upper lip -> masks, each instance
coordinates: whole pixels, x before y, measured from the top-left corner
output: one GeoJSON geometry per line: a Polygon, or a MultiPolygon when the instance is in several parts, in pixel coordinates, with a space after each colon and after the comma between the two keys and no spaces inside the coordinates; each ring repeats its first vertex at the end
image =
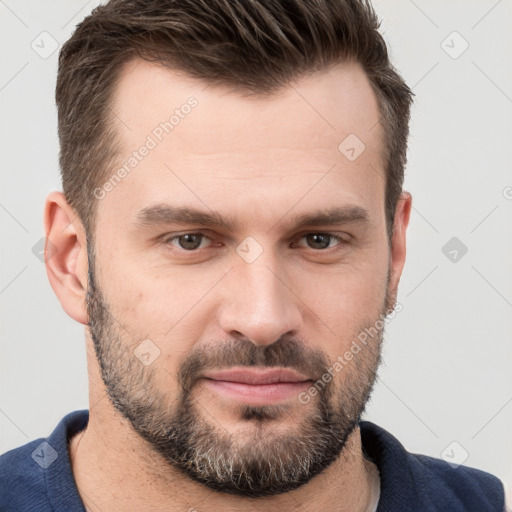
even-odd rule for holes
{"type": "Polygon", "coordinates": [[[204,378],[221,381],[226,381],[257,385],[269,384],[283,382],[303,382],[311,379],[298,372],[287,368],[270,368],[266,369],[258,368],[243,368],[239,367],[230,369],[213,371],[204,374],[204,378]]]}

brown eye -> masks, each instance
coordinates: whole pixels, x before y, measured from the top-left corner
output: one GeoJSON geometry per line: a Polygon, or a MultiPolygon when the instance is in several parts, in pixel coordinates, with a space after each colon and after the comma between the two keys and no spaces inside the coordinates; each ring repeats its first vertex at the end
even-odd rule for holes
{"type": "Polygon", "coordinates": [[[178,240],[180,245],[183,249],[190,250],[198,249],[201,243],[201,239],[202,235],[194,234],[187,234],[179,237],[178,240]]]}
{"type": "Polygon", "coordinates": [[[303,236],[303,238],[307,241],[308,247],[318,250],[326,249],[337,245],[342,242],[341,238],[335,235],[326,233],[311,233],[303,236]],[[332,241],[337,242],[337,244],[331,245],[332,241]]]}
{"type": "Polygon", "coordinates": [[[164,242],[187,251],[193,251],[200,248],[204,246],[202,243],[204,239],[209,240],[209,238],[205,235],[201,233],[188,233],[180,235],[172,237],[164,242]]]}

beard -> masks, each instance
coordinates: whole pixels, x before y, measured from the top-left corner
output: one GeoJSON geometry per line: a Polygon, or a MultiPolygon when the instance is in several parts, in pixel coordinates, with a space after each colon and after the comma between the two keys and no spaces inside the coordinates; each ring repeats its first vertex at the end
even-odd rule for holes
{"type": "MultiPolygon", "coordinates": [[[[103,381],[110,400],[119,413],[129,421],[134,431],[171,466],[211,490],[247,497],[271,496],[293,490],[308,482],[331,464],[342,454],[348,438],[358,426],[373,389],[381,359],[382,330],[342,369],[343,381],[337,385],[335,376],[327,383],[322,381],[332,364],[322,351],[311,349],[299,339],[283,336],[270,345],[259,346],[246,339],[229,340],[212,344],[197,344],[182,361],[177,372],[178,396],[172,398],[158,383],[158,365],[144,366],[134,355],[133,351],[140,339],[131,336],[114,318],[93,276],[92,257],[90,263],[87,302],[90,331],[103,381]],[[230,412],[243,429],[232,433],[223,427],[194,396],[199,381],[207,370],[232,366],[292,368],[311,378],[317,385],[317,393],[307,406],[300,402],[259,406],[240,404],[231,405],[230,412]],[[278,428],[289,413],[299,418],[299,423],[287,428],[278,428]]],[[[387,296],[379,316],[363,323],[350,341],[366,328],[370,328],[389,311],[387,296]]]]}

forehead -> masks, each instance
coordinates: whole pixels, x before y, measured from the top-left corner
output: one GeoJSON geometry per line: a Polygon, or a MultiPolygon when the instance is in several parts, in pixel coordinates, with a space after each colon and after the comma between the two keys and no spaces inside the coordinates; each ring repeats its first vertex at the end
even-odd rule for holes
{"type": "Polygon", "coordinates": [[[366,74],[357,63],[345,63],[299,79],[270,96],[248,96],[232,90],[191,78],[184,73],[135,59],[125,67],[112,100],[113,121],[120,140],[116,167],[108,174],[113,176],[122,165],[124,171],[100,206],[101,210],[125,208],[125,215],[132,216],[151,203],[201,202],[216,210],[244,201],[248,209],[252,198],[268,205],[288,207],[316,183],[315,192],[300,202],[304,207],[318,199],[319,194],[336,201],[368,202],[383,194],[384,184],[381,133],[377,100],[366,74]]]}
{"type": "Polygon", "coordinates": [[[230,151],[237,149],[239,143],[244,142],[243,150],[250,150],[271,139],[276,143],[302,147],[304,128],[310,128],[310,146],[318,148],[319,138],[323,139],[323,146],[327,148],[347,134],[354,133],[370,144],[379,131],[374,129],[379,120],[377,100],[366,74],[358,63],[341,63],[326,70],[300,78],[272,95],[250,95],[242,91],[239,93],[228,87],[221,87],[194,79],[182,72],[173,70],[137,59],[128,63],[125,67],[115,93],[112,106],[126,145],[135,144],[140,141],[140,136],[149,133],[160,123],[165,121],[191,97],[196,98],[199,106],[187,122],[188,130],[182,127],[173,134],[175,139],[187,143],[187,149],[196,152],[206,152],[212,149],[221,149],[227,142],[230,151]],[[225,135],[236,133],[240,136],[226,141],[225,135]],[[332,136],[324,139],[329,131],[332,136]],[[294,120],[302,120],[298,126],[294,120]]]}

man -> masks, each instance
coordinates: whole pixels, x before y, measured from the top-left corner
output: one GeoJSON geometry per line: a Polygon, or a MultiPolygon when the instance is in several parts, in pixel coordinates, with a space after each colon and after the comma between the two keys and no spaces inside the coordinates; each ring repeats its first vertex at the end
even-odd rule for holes
{"type": "Polygon", "coordinates": [[[393,312],[405,255],[411,196],[402,190],[412,92],[390,64],[372,7],[363,1],[180,0],[174,1],[113,0],[87,17],[61,51],[57,89],[63,190],[49,195],[45,211],[48,277],[66,313],[85,326],[90,386],[90,409],[67,414],[51,435],[4,454],[0,459],[0,510],[133,511],[301,510],[306,511],[504,510],[504,488],[497,478],[485,472],[410,453],[388,432],[361,417],[372,391],[380,361],[384,319],[393,312]]]}

